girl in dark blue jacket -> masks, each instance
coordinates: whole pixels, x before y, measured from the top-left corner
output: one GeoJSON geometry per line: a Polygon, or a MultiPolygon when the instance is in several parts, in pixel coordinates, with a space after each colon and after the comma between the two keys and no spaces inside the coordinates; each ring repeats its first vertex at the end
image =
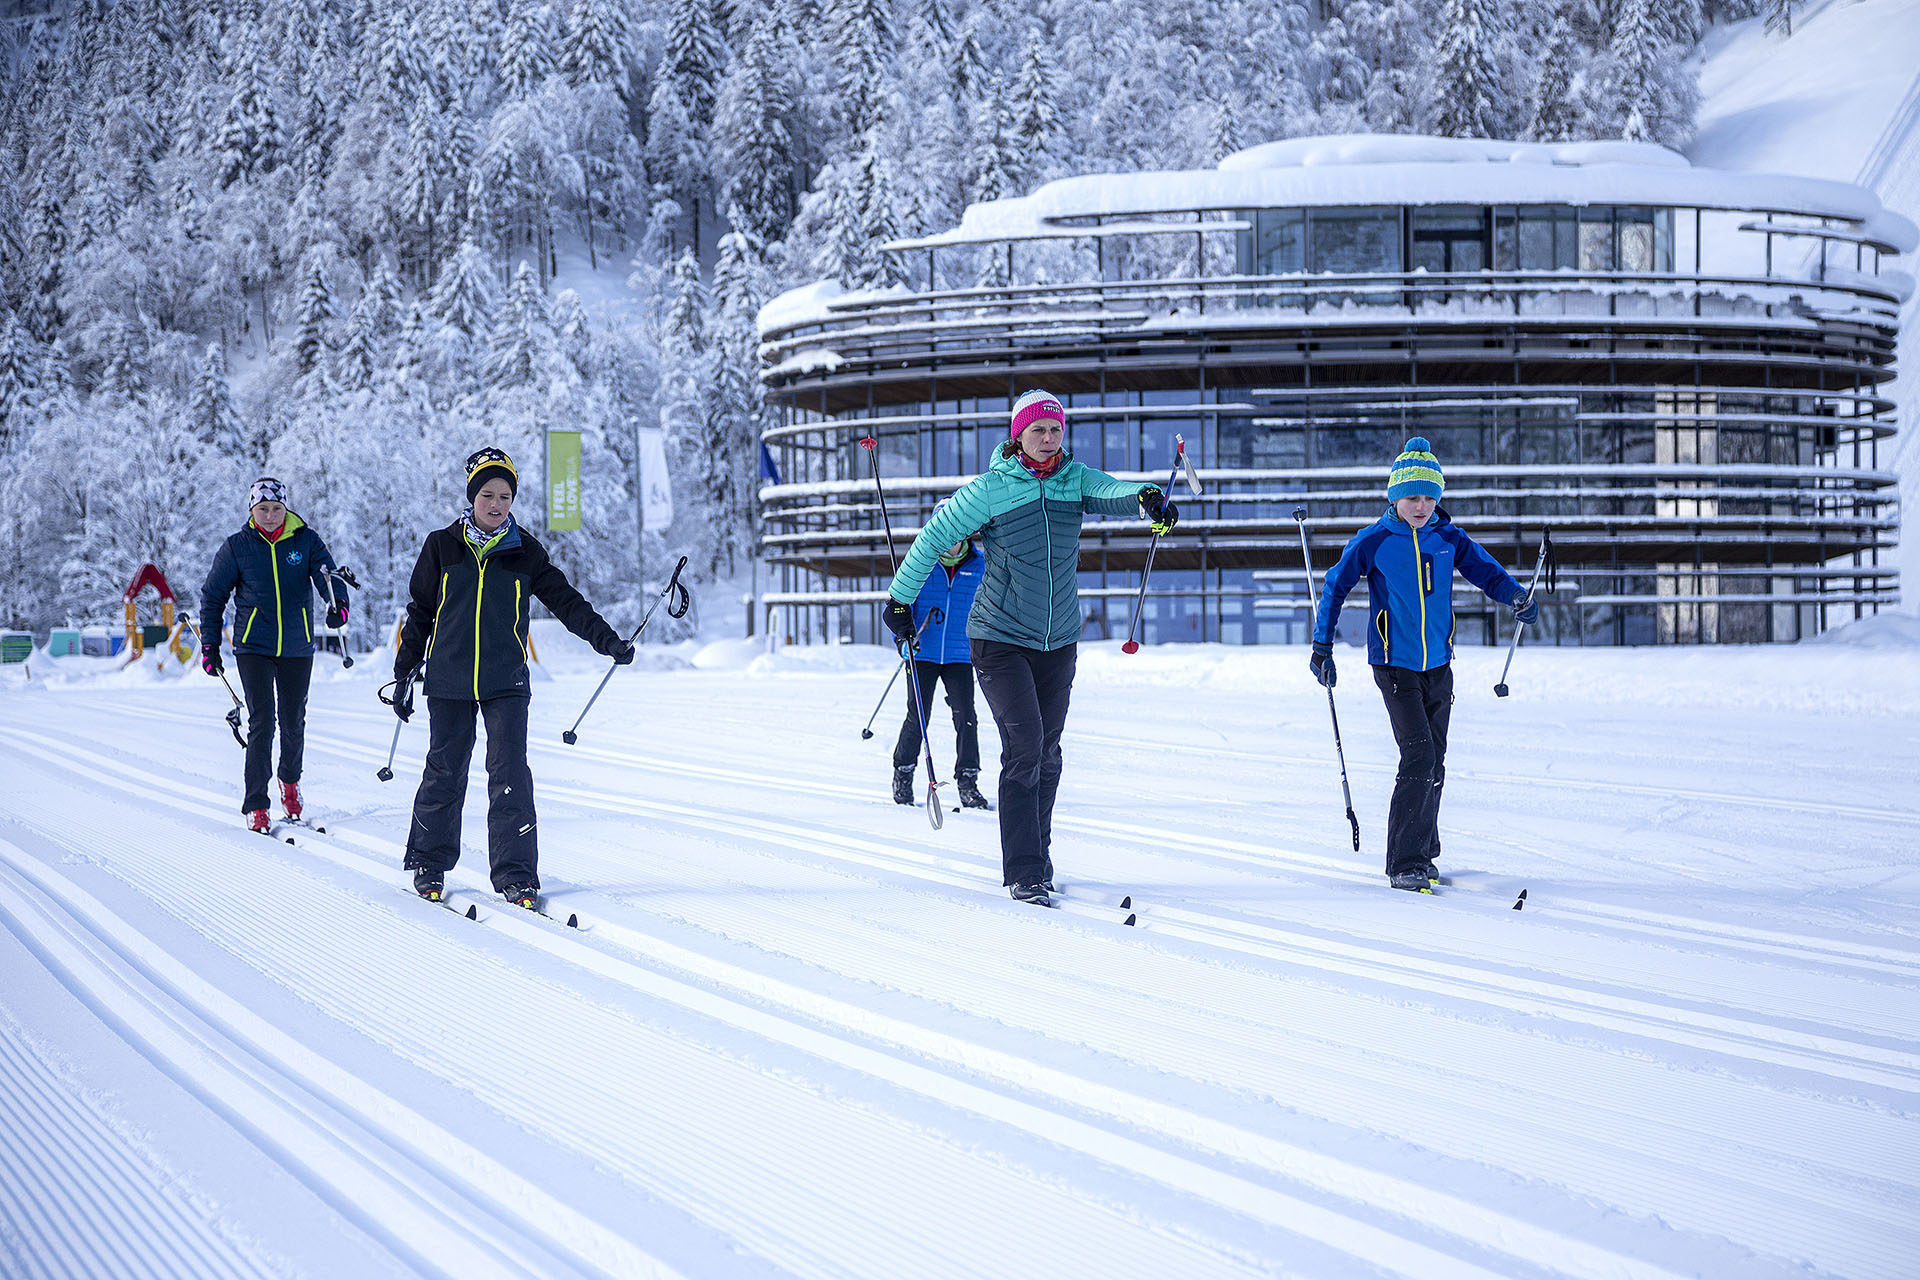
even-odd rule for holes
{"type": "Polygon", "coordinates": [[[329,627],[345,626],[349,597],[326,544],[314,530],[286,507],[286,485],[266,476],[250,487],[248,525],[226,539],[215,556],[203,587],[201,607],[202,667],[212,677],[224,674],[220,637],[227,601],[234,597],[233,646],[249,713],[242,809],[254,831],[269,830],[268,774],[277,717],[281,747],[277,774],[284,813],[297,820],[303,811],[299,789],[303,763],[305,709],[312,669],[314,605],[313,586],[330,606],[325,619],[329,627]]]}
{"type": "MultiPolygon", "coordinates": [[[[929,707],[934,685],[944,683],[956,734],[955,788],[963,806],[984,809],[992,807],[977,787],[980,764],[972,662],[966,623],[982,579],[984,561],[970,537],[939,553],[939,566],[927,577],[912,606],[915,629],[924,625],[912,665],[920,707],[929,707]],[[928,613],[938,607],[942,620],[927,622],[928,613]]],[[[899,804],[915,804],[914,776],[922,740],[913,691],[909,689],[906,716],[894,749],[893,799],[899,804]]]]}
{"type": "Polygon", "coordinates": [[[1537,619],[1538,606],[1512,577],[1437,506],[1445,480],[1427,439],[1409,438],[1389,476],[1387,513],[1352,539],[1325,580],[1309,666],[1321,684],[1331,689],[1337,678],[1332,652],[1333,631],[1345,598],[1363,576],[1369,584],[1368,654],[1401,754],[1388,820],[1386,871],[1393,887],[1430,893],[1440,846],[1437,830],[1453,684],[1450,663],[1453,648],[1452,577],[1455,570],[1494,601],[1510,606],[1522,624],[1537,619]]]}

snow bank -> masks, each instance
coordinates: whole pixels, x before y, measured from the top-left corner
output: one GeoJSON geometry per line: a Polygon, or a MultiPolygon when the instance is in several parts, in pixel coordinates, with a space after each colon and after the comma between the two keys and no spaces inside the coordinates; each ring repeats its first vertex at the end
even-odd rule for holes
{"type": "MultiPolygon", "coordinates": [[[[1882,613],[1834,628],[1805,643],[1867,649],[1920,650],[1920,615],[1908,613],[1882,613]]],[[[1920,669],[1911,673],[1915,682],[1920,683],[1920,669]]]]}
{"type": "Polygon", "coordinates": [[[820,645],[784,646],[771,653],[763,653],[747,665],[748,674],[758,676],[795,675],[830,675],[853,671],[883,671],[899,663],[900,659],[894,651],[882,645],[820,645]]]}

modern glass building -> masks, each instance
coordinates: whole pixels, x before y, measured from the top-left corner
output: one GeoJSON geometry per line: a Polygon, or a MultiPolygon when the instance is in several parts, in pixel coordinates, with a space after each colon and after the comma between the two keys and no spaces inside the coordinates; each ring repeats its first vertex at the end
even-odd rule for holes
{"type": "MultiPolygon", "coordinates": [[[[864,438],[871,436],[900,550],[938,500],[984,468],[1019,394],[1043,386],[1069,406],[1069,449],[1105,471],[1163,483],[1182,435],[1207,487],[1157,554],[1144,618],[1147,641],[1303,641],[1309,613],[1294,507],[1306,505],[1316,574],[1383,508],[1386,467],[1407,436],[1427,436],[1446,468],[1446,510],[1519,574],[1549,528],[1561,570],[1543,611],[1544,636],[1570,645],[1791,641],[1896,602],[1897,479],[1879,457],[1895,426],[1890,398],[1900,308],[1914,283],[1890,261],[1920,244],[1914,225],[1846,183],[1698,170],[1670,150],[1642,144],[1541,145],[1409,137],[1344,137],[1273,143],[1231,156],[1217,170],[1080,177],[968,209],[958,228],[886,247],[903,285],[854,295],[826,282],[783,295],[761,313],[762,377],[780,416],[763,438],[779,477],[763,486],[764,550],[780,581],[764,599],[769,630],[795,641],[874,639],[890,562],[864,438]]],[[[1088,519],[1079,584],[1086,638],[1123,636],[1147,545],[1143,523],[1088,519]]],[[[1457,599],[1461,642],[1502,642],[1508,619],[1470,590],[1457,599]]]]}

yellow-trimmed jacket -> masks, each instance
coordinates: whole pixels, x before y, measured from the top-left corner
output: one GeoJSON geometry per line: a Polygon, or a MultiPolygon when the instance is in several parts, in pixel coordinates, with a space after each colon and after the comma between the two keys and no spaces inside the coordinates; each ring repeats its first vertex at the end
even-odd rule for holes
{"type": "Polygon", "coordinates": [[[480,700],[528,694],[530,602],[537,597],[569,630],[609,657],[624,642],[551,561],[544,547],[512,520],[482,548],[466,539],[464,518],[428,535],[413,570],[400,645],[395,658],[395,678],[402,678],[424,659],[426,671],[422,689],[429,698],[480,700]]]}

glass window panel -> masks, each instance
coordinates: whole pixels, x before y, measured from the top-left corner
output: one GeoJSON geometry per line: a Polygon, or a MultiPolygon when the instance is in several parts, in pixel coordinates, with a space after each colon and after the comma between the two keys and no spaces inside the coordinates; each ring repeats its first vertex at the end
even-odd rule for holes
{"type": "Polygon", "coordinates": [[[1257,269],[1260,274],[1277,274],[1298,272],[1304,269],[1304,213],[1300,210],[1261,210],[1258,215],[1258,248],[1257,269]]]}
{"type": "Polygon", "coordinates": [[[1495,270],[1510,271],[1517,267],[1516,221],[1510,210],[1497,211],[1494,223],[1493,264],[1495,270]]]}
{"type": "Polygon", "coordinates": [[[1422,269],[1432,272],[1442,272],[1447,270],[1447,246],[1443,241],[1431,240],[1416,240],[1413,247],[1413,256],[1412,267],[1417,270],[1422,269]]]}
{"type": "Polygon", "coordinates": [[[1623,208],[1618,211],[1619,247],[1619,270],[1645,272],[1654,270],[1654,231],[1652,211],[1645,209],[1623,208]]]}
{"type": "Polygon", "coordinates": [[[1582,271],[1605,271],[1614,269],[1612,210],[1582,210],[1579,225],[1579,256],[1577,264],[1582,271]]]}
{"type": "Polygon", "coordinates": [[[1519,267],[1526,270],[1546,270],[1555,267],[1553,223],[1550,219],[1530,217],[1521,219],[1518,225],[1519,267]]]}
{"type": "Polygon", "coordinates": [[[1399,212],[1396,208],[1376,207],[1315,209],[1312,215],[1310,270],[1340,274],[1356,274],[1400,271],[1402,267],[1399,212]]]}

